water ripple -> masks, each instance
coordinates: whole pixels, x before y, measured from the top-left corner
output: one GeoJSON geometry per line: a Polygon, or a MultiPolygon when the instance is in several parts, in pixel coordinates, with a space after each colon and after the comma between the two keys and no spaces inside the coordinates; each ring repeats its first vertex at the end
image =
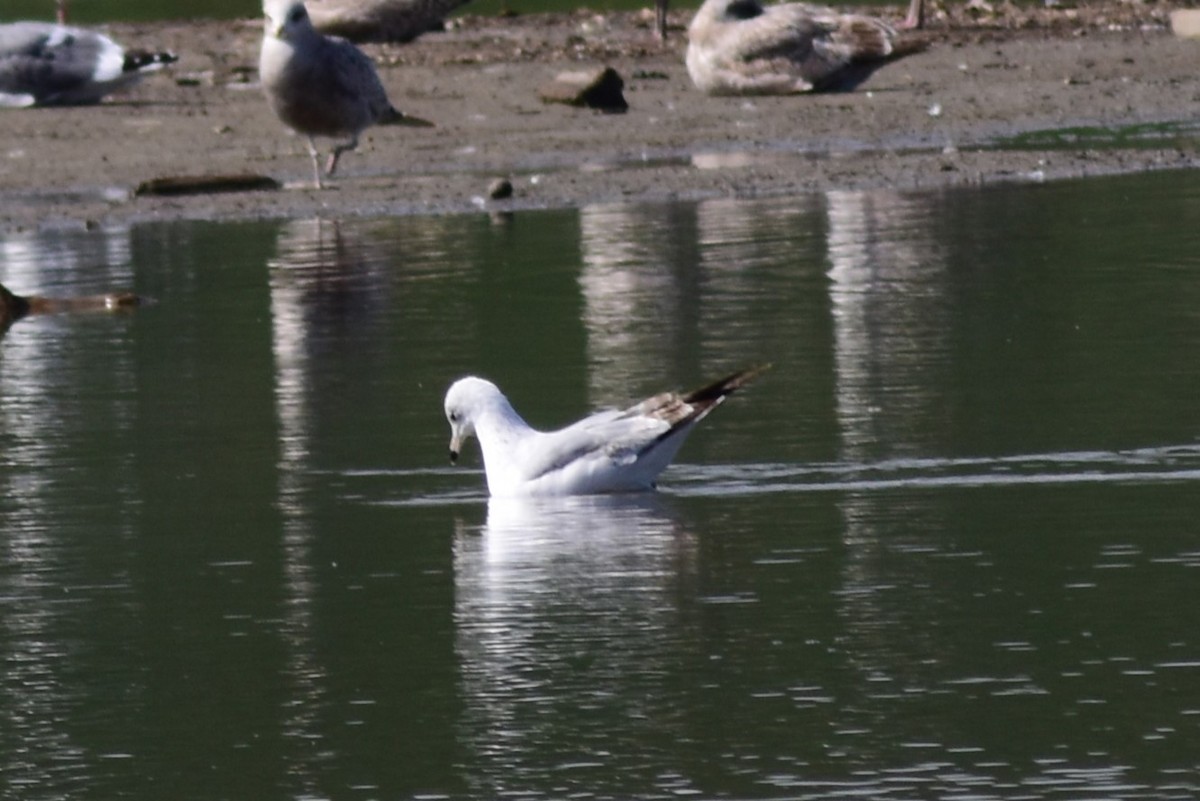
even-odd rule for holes
{"type": "Polygon", "coordinates": [[[1109,484],[1157,484],[1200,480],[1200,445],[1177,445],[1121,451],[1087,451],[972,458],[906,458],[867,463],[700,465],[675,465],[664,479],[663,490],[678,495],[728,495],[836,491],[877,491],[908,488],[998,487],[1016,485],[1109,484]]]}

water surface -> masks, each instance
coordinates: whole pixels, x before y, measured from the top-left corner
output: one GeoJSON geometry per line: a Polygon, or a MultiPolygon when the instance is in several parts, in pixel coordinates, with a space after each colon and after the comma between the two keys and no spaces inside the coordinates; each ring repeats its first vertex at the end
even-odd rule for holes
{"type": "Polygon", "coordinates": [[[777,199],[378,220],[155,224],[105,230],[10,234],[0,244],[0,281],[17,292],[69,295],[129,288],[156,301],[131,315],[46,316],[17,322],[0,345],[0,795],[22,798],[789,798],[1190,798],[1200,794],[1200,645],[1195,583],[1200,560],[1200,193],[1187,173],[931,193],[855,192],[777,199]],[[687,387],[761,358],[776,368],[705,421],[652,497],[488,503],[475,450],[452,470],[440,397],[453,377],[475,371],[496,379],[533,423],[549,426],[668,387],[687,387]]]}

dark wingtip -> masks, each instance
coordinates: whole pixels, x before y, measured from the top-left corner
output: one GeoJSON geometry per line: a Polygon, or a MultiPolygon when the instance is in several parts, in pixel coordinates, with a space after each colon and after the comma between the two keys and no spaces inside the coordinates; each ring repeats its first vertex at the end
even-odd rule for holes
{"type": "Polygon", "coordinates": [[[772,367],[772,363],[762,363],[732,374],[699,389],[693,391],[684,396],[683,400],[690,404],[701,404],[718,400],[744,386],[772,367]]]}
{"type": "Polygon", "coordinates": [[[393,107],[389,107],[380,117],[377,124],[384,125],[402,126],[411,127],[436,127],[434,123],[425,119],[404,113],[393,107]]]}
{"type": "Polygon", "coordinates": [[[457,451],[451,450],[449,452],[450,462],[453,466],[456,464],[459,455],[457,451]]]}
{"type": "Polygon", "coordinates": [[[28,299],[10,292],[6,287],[0,284],[0,328],[27,315],[30,310],[30,304],[28,299]]]}
{"type": "Polygon", "coordinates": [[[178,56],[170,52],[148,52],[147,51],[126,51],[123,67],[123,72],[132,72],[154,67],[172,64],[178,61],[178,56]]]}

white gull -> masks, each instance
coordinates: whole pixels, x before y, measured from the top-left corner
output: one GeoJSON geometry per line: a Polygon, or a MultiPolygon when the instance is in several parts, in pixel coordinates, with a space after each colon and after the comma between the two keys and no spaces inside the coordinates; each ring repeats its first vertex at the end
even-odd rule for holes
{"type": "Polygon", "coordinates": [[[110,93],[129,87],[147,74],[177,60],[172,53],[127,50],[107,36],[92,30],[58,24],[26,21],[0,25],[0,107],[58,106],[95,104],[110,93]]]}
{"type": "Polygon", "coordinates": [[[495,496],[564,496],[653,490],[658,475],[667,467],[694,426],[734,392],[768,368],[769,364],[743,370],[683,396],[673,392],[661,393],[623,410],[601,411],[564,428],[546,433],[533,429],[519,415],[494,383],[474,376],[457,380],[446,393],[445,413],[451,427],[450,457],[456,461],[464,441],[473,434],[479,439],[490,495],[495,496]]]}
{"type": "Polygon", "coordinates": [[[427,32],[444,28],[444,19],[453,11],[468,0],[308,0],[307,6],[315,28],[324,33],[337,35],[356,42],[408,42],[427,32]]]}

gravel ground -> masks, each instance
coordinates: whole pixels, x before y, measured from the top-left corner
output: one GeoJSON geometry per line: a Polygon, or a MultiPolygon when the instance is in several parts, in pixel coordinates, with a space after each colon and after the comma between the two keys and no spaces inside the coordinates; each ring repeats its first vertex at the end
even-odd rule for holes
{"type": "Polygon", "coordinates": [[[853,93],[765,98],[706,97],[692,88],[683,64],[687,11],[672,14],[673,33],[665,46],[652,39],[649,13],[531,15],[508,18],[463,17],[409,45],[368,47],[396,107],[434,122],[436,128],[375,128],[343,160],[331,189],[310,189],[310,166],[304,140],[287,132],[268,109],[256,81],[260,23],[199,21],[112,26],[110,33],[128,46],[174,49],[180,62],[110,102],[83,108],[0,111],[0,230],[121,223],[158,219],[214,219],[454,212],[482,208],[572,207],[602,202],[783,194],[878,186],[917,188],[1193,167],[1200,163],[1193,123],[1200,108],[1200,43],[1172,37],[1163,5],[1128,3],[1025,9],[973,0],[971,6],[934,7],[929,29],[911,34],[930,40],[928,50],[887,66],[853,93]],[[624,78],[628,112],[617,115],[540,102],[537,89],[560,72],[610,65],[624,78]],[[284,185],[280,191],[244,191],[173,196],[136,196],[134,188],[151,179],[237,174],[270,176],[284,185]],[[497,177],[512,179],[513,197],[502,201],[483,200],[497,177]],[[1078,127],[1158,136],[1079,136],[1078,127]]]}

